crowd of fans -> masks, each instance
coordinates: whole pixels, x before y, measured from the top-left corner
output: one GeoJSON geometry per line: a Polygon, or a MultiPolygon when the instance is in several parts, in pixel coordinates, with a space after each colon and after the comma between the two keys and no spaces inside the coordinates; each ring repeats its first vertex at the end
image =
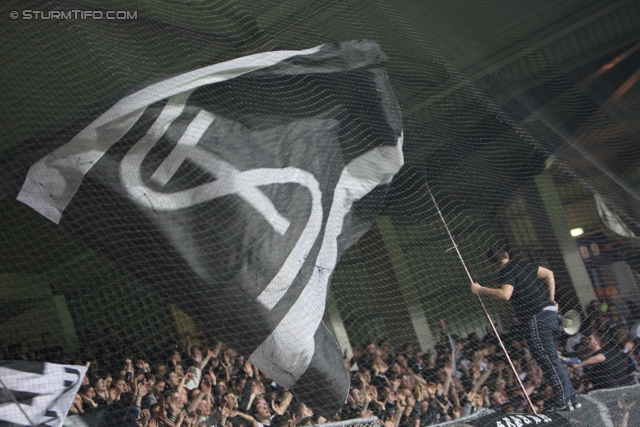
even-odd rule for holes
{"type": "MultiPolygon", "coordinates": [[[[424,426],[465,417],[485,408],[506,412],[532,412],[527,396],[538,414],[550,407],[553,393],[552,384],[545,382],[543,372],[530,354],[526,340],[526,328],[514,318],[510,330],[500,335],[520,382],[514,373],[495,333],[489,331],[482,339],[474,333],[462,338],[448,332],[444,321],[440,321],[441,337],[434,350],[422,352],[410,344],[405,344],[397,355],[391,354],[391,344],[385,340],[369,344],[351,362],[357,362],[359,369],[352,377],[351,393],[342,414],[343,418],[378,416],[389,424],[413,427],[424,426]]],[[[622,320],[617,306],[612,302],[593,301],[585,311],[580,331],[572,337],[559,335],[559,351],[577,392],[583,394],[594,390],[638,383],[638,374],[640,367],[640,342],[635,334],[636,327],[622,320]]],[[[638,320],[640,316],[632,310],[631,317],[638,320]]]]}
{"type": "MultiPolygon", "coordinates": [[[[189,336],[181,343],[159,343],[147,351],[121,338],[113,328],[107,328],[103,341],[89,334],[79,355],[73,358],[60,347],[52,344],[49,334],[42,334],[42,347],[35,349],[32,342],[26,341],[0,347],[0,358],[34,360],[89,365],[88,373],[70,410],[73,414],[93,411],[109,405],[120,405],[127,408],[126,427],[193,427],[206,426],[229,427],[289,427],[309,425],[331,421],[377,416],[386,427],[420,427],[463,417],[485,408],[508,412],[530,412],[529,399],[538,413],[544,412],[553,393],[551,384],[545,382],[543,373],[528,351],[524,330],[514,317],[511,328],[500,335],[520,380],[516,378],[494,332],[489,331],[482,339],[474,333],[462,338],[448,332],[444,319],[440,321],[440,339],[433,350],[422,351],[410,342],[394,349],[390,341],[382,339],[355,350],[352,358],[345,357],[344,362],[351,377],[351,388],[343,409],[330,421],[319,416],[233,350],[219,343],[212,347],[201,341],[196,346],[189,336]]],[[[561,337],[559,350],[578,393],[636,383],[640,354],[634,326],[622,319],[617,306],[612,302],[594,301],[585,311],[580,332],[572,337],[561,337]]],[[[629,318],[640,319],[640,313],[632,311],[629,318]]]]}

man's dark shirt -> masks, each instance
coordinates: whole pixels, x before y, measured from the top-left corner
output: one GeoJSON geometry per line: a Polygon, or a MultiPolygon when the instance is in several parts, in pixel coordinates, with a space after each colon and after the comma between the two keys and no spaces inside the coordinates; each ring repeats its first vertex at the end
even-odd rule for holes
{"type": "Polygon", "coordinates": [[[142,409],[146,409],[150,408],[158,403],[157,398],[154,393],[148,393],[142,398],[141,403],[141,407],[142,409]]]}
{"type": "Polygon", "coordinates": [[[344,404],[341,413],[341,418],[342,420],[346,420],[358,418],[363,409],[362,405],[360,404],[359,404],[354,407],[352,407],[348,404],[344,404]]]}
{"type": "Polygon", "coordinates": [[[40,361],[57,363],[61,358],[64,351],[61,346],[50,346],[44,347],[36,350],[36,359],[40,361]]]}
{"type": "Polygon", "coordinates": [[[429,402],[428,407],[426,411],[420,414],[420,425],[423,426],[429,425],[437,423],[440,418],[439,413],[440,415],[440,409],[437,403],[435,398],[429,398],[429,402]]]}
{"type": "Polygon", "coordinates": [[[107,405],[108,403],[107,399],[101,395],[97,394],[96,395],[93,399],[94,402],[98,404],[98,406],[100,406],[107,405]]]}
{"type": "MultiPolygon", "coordinates": [[[[610,373],[608,359],[602,362],[586,366],[583,369],[585,377],[592,383],[594,389],[598,389],[609,388],[613,386],[613,379],[610,373]]],[[[601,349],[588,356],[591,357],[600,354],[606,355],[603,349],[601,349]]]]}
{"type": "Polygon", "coordinates": [[[228,422],[234,427],[250,427],[250,422],[238,416],[234,417],[228,418],[228,422]]]}
{"type": "Polygon", "coordinates": [[[527,321],[535,315],[541,312],[543,308],[554,305],[550,300],[548,296],[548,289],[544,282],[537,276],[538,266],[524,261],[512,259],[499,271],[500,280],[501,284],[508,284],[512,285],[514,289],[510,301],[518,318],[522,321],[527,321]]]}

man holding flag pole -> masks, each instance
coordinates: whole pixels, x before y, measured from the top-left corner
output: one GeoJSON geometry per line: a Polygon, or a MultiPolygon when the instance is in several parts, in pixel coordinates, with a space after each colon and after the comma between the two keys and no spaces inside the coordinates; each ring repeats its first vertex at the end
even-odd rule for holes
{"type": "Polygon", "coordinates": [[[553,384],[554,392],[553,399],[555,404],[548,410],[553,411],[562,411],[573,410],[581,405],[576,399],[576,395],[568,374],[557,354],[557,344],[553,336],[558,329],[558,306],[555,300],[555,280],[553,272],[547,268],[511,258],[508,252],[498,247],[493,247],[488,250],[487,254],[490,263],[499,273],[501,284],[499,288],[491,288],[485,287],[476,282],[471,283],[471,293],[479,295],[486,295],[492,298],[511,302],[515,312],[523,323],[527,323],[529,327],[528,341],[531,354],[541,367],[545,378],[553,384]]]}

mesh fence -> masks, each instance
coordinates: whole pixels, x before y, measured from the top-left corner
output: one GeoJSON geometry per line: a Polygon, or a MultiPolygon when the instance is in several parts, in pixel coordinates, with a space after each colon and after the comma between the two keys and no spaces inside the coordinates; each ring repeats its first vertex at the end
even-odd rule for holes
{"type": "MultiPolygon", "coordinates": [[[[596,426],[609,426],[624,427],[637,425],[640,413],[636,407],[639,398],[640,388],[636,385],[611,389],[594,391],[579,398],[582,406],[579,410],[561,413],[561,417],[573,425],[596,426]]],[[[489,409],[484,409],[472,415],[458,419],[435,424],[442,427],[446,426],[455,427],[483,425],[498,425],[493,419],[493,424],[486,423],[482,424],[482,419],[490,418],[498,413],[489,409]]],[[[380,427],[380,419],[374,418],[372,419],[357,419],[327,424],[338,427],[348,426],[380,427]]],[[[501,417],[507,419],[502,421],[502,425],[509,425],[509,421],[514,425],[528,425],[521,418],[519,424],[517,416],[502,413],[501,417]],[[516,416],[513,420],[508,418],[516,416]]],[[[535,426],[535,420],[530,423],[535,426]]]]}
{"type": "Polygon", "coordinates": [[[375,417],[386,427],[432,425],[491,410],[538,411],[583,403],[566,417],[577,425],[634,425],[636,383],[640,316],[640,151],[638,143],[638,80],[640,65],[640,3],[626,0],[545,2],[509,1],[280,1],[222,0],[181,2],[136,0],[10,1],[0,6],[0,94],[0,224],[0,421],[21,425],[59,425],[64,400],[89,425],[201,425],[308,424],[375,417]],[[556,326],[571,309],[580,314],[569,335],[556,326]],[[488,263],[487,250],[499,247],[500,262],[488,263]],[[42,362],[68,365],[54,380],[49,373],[57,369],[42,362]]]}

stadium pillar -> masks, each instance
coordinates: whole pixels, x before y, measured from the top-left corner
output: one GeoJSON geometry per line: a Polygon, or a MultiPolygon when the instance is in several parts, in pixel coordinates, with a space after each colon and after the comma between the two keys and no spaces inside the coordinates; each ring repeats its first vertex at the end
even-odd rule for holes
{"type": "MultiPolygon", "coordinates": [[[[387,268],[390,281],[388,285],[390,291],[401,298],[397,303],[402,305],[402,312],[408,319],[419,345],[423,351],[433,346],[436,341],[429,326],[421,303],[415,296],[417,292],[402,249],[390,217],[386,216],[380,216],[372,228],[377,232],[384,245],[385,250],[384,262],[388,264],[387,268]]],[[[380,305],[385,306],[387,302],[385,296],[385,301],[380,305]]]]}
{"type": "MultiPolygon", "coordinates": [[[[596,298],[591,281],[578,248],[570,233],[570,229],[566,214],[551,177],[547,172],[534,177],[537,192],[546,212],[544,216],[535,213],[540,209],[530,209],[532,220],[537,228],[547,229],[550,227],[553,233],[577,297],[582,308],[586,307],[590,301],[596,298]]],[[[563,283],[557,283],[557,289],[562,289],[563,283]]],[[[530,206],[531,191],[527,202],[530,206]]]]}
{"type": "Polygon", "coordinates": [[[68,351],[75,352],[79,346],[79,342],[76,331],[75,325],[68,308],[65,297],[60,295],[54,295],[53,299],[59,319],[63,329],[68,346],[68,351]]]}
{"type": "Polygon", "coordinates": [[[352,358],[353,356],[353,350],[337,304],[335,297],[331,291],[328,294],[324,319],[326,325],[336,340],[342,352],[346,352],[347,357],[352,358]]]}

